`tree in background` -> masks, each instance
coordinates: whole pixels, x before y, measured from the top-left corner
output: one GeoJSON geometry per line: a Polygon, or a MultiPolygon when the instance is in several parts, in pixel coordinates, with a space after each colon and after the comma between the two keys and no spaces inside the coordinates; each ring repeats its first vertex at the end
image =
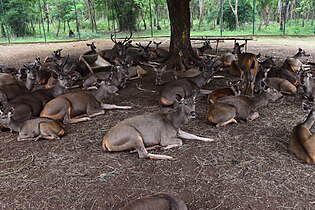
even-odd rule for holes
{"type": "Polygon", "coordinates": [[[244,1],[239,1],[237,7],[237,13],[238,21],[236,21],[236,17],[229,4],[230,3],[225,1],[224,4],[223,17],[224,15],[224,22],[227,26],[228,29],[233,30],[238,30],[236,25],[238,25],[236,23],[240,24],[243,23],[250,21],[251,21],[252,15],[252,13],[248,11],[252,11],[252,7],[248,2],[244,1]]]}
{"type": "Polygon", "coordinates": [[[135,8],[139,8],[139,5],[133,0],[114,0],[116,1],[112,1],[112,5],[115,9],[118,23],[119,27],[120,30],[123,31],[136,30],[137,28],[137,23],[136,25],[137,18],[139,15],[139,10],[135,8]]]}

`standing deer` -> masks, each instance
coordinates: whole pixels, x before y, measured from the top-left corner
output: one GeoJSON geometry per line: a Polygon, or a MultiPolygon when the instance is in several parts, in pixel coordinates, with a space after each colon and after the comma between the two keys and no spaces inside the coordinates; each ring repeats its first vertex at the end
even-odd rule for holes
{"type": "Polygon", "coordinates": [[[193,91],[191,97],[184,99],[180,95],[176,95],[176,100],[175,104],[176,110],[172,112],[164,113],[151,113],[128,118],[120,122],[110,129],[103,139],[103,149],[107,151],[122,151],[135,149],[138,152],[139,158],[173,160],[173,157],[166,155],[160,155],[149,153],[146,148],[147,146],[150,149],[161,146],[165,149],[168,149],[182,145],[182,141],[181,138],[186,139],[190,139],[206,141],[213,141],[213,139],[201,137],[182,131],[181,127],[192,118],[196,117],[195,108],[196,91],[193,91]]]}
{"type": "Polygon", "coordinates": [[[242,53],[240,48],[245,46],[245,44],[239,45],[239,43],[235,43],[234,50],[233,52],[238,55],[238,62],[242,70],[241,78],[242,78],[245,83],[245,88],[243,93],[248,95],[248,91],[250,91],[250,95],[253,96],[254,90],[255,78],[259,70],[259,66],[257,58],[257,55],[256,55],[252,53],[242,53]]]}
{"type": "Polygon", "coordinates": [[[191,96],[192,92],[197,89],[197,93],[199,93],[201,88],[212,79],[213,75],[213,61],[212,59],[209,59],[205,60],[203,71],[199,75],[192,77],[188,78],[186,77],[177,79],[165,84],[162,88],[160,92],[160,95],[159,100],[161,104],[161,105],[168,106],[173,105],[176,99],[176,95],[179,95],[184,98],[191,96]]]}
{"type": "Polygon", "coordinates": [[[158,194],[152,195],[140,198],[132,201],[126,205],[122,208],[119,210],[148,210],[146,209],[155,210],[188,210],[187,206],[186,205],[183,200],[173,195],[168,194],[164,193],[160,193],[158,194]]]}
{"type": "Polygon", "coordinates": [[[251,121],[259,117],[259,113],[255,111],[259,108],[267,104],[270,100],[274,101],[282,97],[282,94],[273,88],[265,87],[265,91],[262,93],[253,97],[243,95],[237,96],[227,96],[223,98],[218,100],[214,103],[210,105],[206,117],[207,121],[216,125],[215,127],[224,126],[230,123],[237,123],[237,119],[251,121]]]}
{"type": "Polygon", "coordinates": [[[312,108],[304,122],[300,123],[294,127],[290,137],[290,144],[289,148],[290,150],[294,155],[308,164],[314,164],[315,162],[315,138],[314,134],[312,134],[310,130],[313,125],[315,121],[315,109],[313,108],[312,108]]]}
{"type": "Polygon", "coordinates": [[[309,56],[309,54],[306,54],[305,50],[304,50],[300,48],[299,47],[298,51],[299,52],[292,57],[287,57],[283,64],[283,68],[290,70],[294,72],[296,72],[303,68],[303,64],[300,59],[303,56],[309,56]]]}
{"type": "Polygon", "coordinates": [[[45,117],[50,118],[56,120],[63,120],[64,123],[75,123],[87,121],[91,120],[91,118],[100,115],[105,114],[105,109],[130,109],[130,106],[120,106],[108,104],[103,104],[102,101],[107,95],[107,93],[113,93],[118,90],[116,86],[110,84],[110,81],[98,81],[100,87],[95,91],[86,91],[80,90],[60,95],[47,103],[40,114],[41,117],[45,117]]]}
{"type": "Polygon", "coordinates": [[[10,129],[12,133],[13,132],[18,132],[19,134],[17,138],[18,141],[32,140],[36,141],[40,139],[45,139],[49,140],[58,139],[64,135],[65,131],[61,124],[53,120],[48,118],[44,118],[40,117],[28,119],[24,121],[17,121],[12,118],[15,110],[12,106],[7,113],[0,110],[0,124],[5,127],[10,129]]]}

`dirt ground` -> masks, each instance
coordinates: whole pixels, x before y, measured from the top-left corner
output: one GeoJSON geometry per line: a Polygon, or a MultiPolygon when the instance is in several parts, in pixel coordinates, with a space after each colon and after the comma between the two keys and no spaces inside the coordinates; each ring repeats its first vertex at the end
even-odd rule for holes
{"type": "MultiPolygon", "coordinates": [[[[111,110],[89,122],[65,126],[67,134],[59,141],[18,142],[16,133],[0,132],[0,209],[97,209],[116,210],[132,200],[143,196],[161,192],[166,192],[179,196],[186,202],[189,209],[195,210],[218,209],[315,209],[315,191],[314,166],[304,164],[288,151],[290,133],[294,126],[308,115],[301,110],[301,90],[296,96],[286,96],[282,99],[259,109],[260,117],[252,122],[246,122],[218,128],[206,123],[204,117],[208,106],[204,98],[199,99],[196,106],[197,117],[186,124],[183,130],[202,136],[213,137],[215,142],[201,142],[185,140],[183,146],[165,151],[154,150],[153,153],[169,155],[175,157],[176,161],[159,161],[139,159],[136,153],[122,152],[112,153],[104,152],[101,146],[102,138],[110,128],[123,119],[146,112],[154,112],[162,110],[158,102],[158,88],[154,83],[154,73],[150,71],[143,79],[128,81],[127,86],[119,95],[111,95],[105,102],[121,105],[131,105],[133,109],[126,111],[111,110]],[[141,86],[144,90],[138,90],[137,85],[141,86]]],[[[0,63],[12,64],[17,67],[38,57],[44,58],[56,49],[63,48],[62,53],[77,56],[88,50],[85,44],[91,41],[64,43],[0,45],[0,63]]],[[[249,41],[248,51],[274,56],[279,64],[288,56],[295,54],[299,46],[311,54],[310,60],[315,62],[315,38],[279,38],[257,37],[255,41],[249,41]]],[[[223,72],[227,79],[217,79],[209,83],[204,89],[213,89],[225,86],[225,81],[232,78],[223,72]]],[[[112,47],[111,40],[94,40],[98,50],[112,47]]],[[[219,43],[219,53],[230,51],[234,42],[219,43]]],[[[202,46],[199,42],[193,46],[202,46]]]]}

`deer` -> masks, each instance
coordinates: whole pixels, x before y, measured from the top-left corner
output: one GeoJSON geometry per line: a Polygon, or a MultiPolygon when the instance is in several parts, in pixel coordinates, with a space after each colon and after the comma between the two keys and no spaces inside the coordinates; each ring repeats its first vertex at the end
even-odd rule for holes
{"type": "Polygon", "coordinates": [[[48,118],[39,117],[28,119],[24,121],[18,121],[12,118],[15,112],[14,107],[10,107],[7,113],[1,110],[0,111],[0,122],[4,127],[9,128],[11,132],[18,132],[19,134],[17,138],[18,141],[36,141],[40,139],[53,140],[57,140],[61,138],[65,133],[65,129],[60,123],[48,118]]]}
{"type": "Polygon", "coordinates": [[[243,71],[239,64],[237,60],[233,60],[227,69],[228,73],[232,75],[233,76],[240,77],[238,78],[242,79],[241,76],[242,78],[243,71]]]}
{"type": "Polygon", "coordinates": [[[17,121],[23,121],[29,119],[33,117],[38,117],[43,108],[46,103],[55,97],[64,93],[70,88],[73,84],[72,76],[67,73],[63,72],[63,68],[64,64],[62,65],[56,64],[56,69],[50,69],[57,75],[58,79],[58,83],[53,87],[49,89],[42,89],[33,91],[26,94],[21,95],[11,100],[3,106],[3,111],[7,112],[12,106],[15,111],[12,118],[17,121]]]}
{"type": "Polygon", "coordinates": [[[283,64],[283,68],[287,69],[291,71],[296,72],[302,69],[303,71],[303,64],[300,59],[301,57],[306,56],[311,56],[308,54],[306,54],[305,50],[304,50],[301,48],[299,48],[297,53],[292,57],[287,57],[284,62],[283,64]]]}
{"type": "Polygon", "coordinates": [[[300,79],[298,74],[289,70],[285,69],[281,67],[278,67],[272,66],[268,72],[267,76],[270,77],[277,77],[285,79],[295,86],[297,87],[300,83],[300,79]]]}
{"type": "MultiPolygon", "coordinates": [[[[169,53],[168,49],[166,48],[164,48],[159,46],[163,43],[160,41],[161,42],[157,42],[153,41],[153,44],[156,46],[153,48],[151,48],[151,52],[152,50],[156,55],[156,58],[159,59],[163,59],[167,57],[169,53]]],[[[152,57],[154,58],[155,56],[151,56],[152,59],[152,57]]]]}
{"type": "Polygon", "coordinates": [[[142,210],[146,209],[157,210],[188,210],[188,209],[184,201],[178,197],[170,194],[164,193],[160,193],[156,194],[147,196],[134,200],[127,204],[119,210],[142,210]]]}
{"type": "Polygon", "coordinates": [[[303,89],[304,93],[304,97],[307,98],[308,101],[315,102],[315,83],[312,77],[313,77],[313,74],[310,72],[303,72],[301,75],[301,85],[303,89]]]}
{"type": "Polygon", "coordinates": [[[300,123],[295,126],[294,127],[290,136],[289,150],[298,158],[302,160],[304,163],[309,164],[314,164],[315,162],[315,137],[310,130],[313,125],[315,121],[315,110],[313,107],[309,112],[307,117],[304,121],[300,123]]]}
{"type": "Polygon", "coordinates": [[[31,67],[25,65],[25,71],[20,69],[17,75],[16,74],[17,78],[14,83],[2,85],[0,87],[0,102],[2,106],[6,104],[11,100],[15,98],[29,93],[33,88],[35,84],[36,77],[35,75],[36,69],[36,64],[33,65],[35,66],[31,67]],[[26,79],[23,81],[21,78],[23,73],[26,73],[26,79]]]}
{"type": "Polygon", "coordinates": [[[208,111],[206,115],[206,120],[210,123],[214,124],[216,127],[225,126],[231,123],[238,123],[237,120],[241,120],[252,121],[260,116],[256,110],[261,107],[267,105],[269,101],[275,101],[283,96],[278,90],[265,86],[264,91],[260,94],[253,96],[240,95],[238,96],[227,96],[216,101],[210,105],[208,111]]]}
{"type": "Polygon", "coordinates": [[[10,65],[6,64],[0,64],[0,72],[3,73],[13,74],[17,72],[17,69],[14,67],[10,65]]]}
{"type": "Polygon", "coordinates": [[[271,67],[270,68],[262,69],[259,71],[256,77],[255,86],[255,91],[259,93],[263,92],[263,88],[266,84],[267,85],[270,87],[272,87],[279,91],[283,94],[290,95],[295,94],[297,90],[296,86],[295,86],[287,80],[282,78],[276,77],[268,77],[268,71],[269,71],[271,67]],[[261,83],[266,83],[264,84],[261,83]]]}
{"type": "Polygon", "coordinates": [[[210,40],[205,40],[205,42],[204,42],[202,47],[196,48],[195,47],[194,51],[198,56],[203,56],[204,54],[207,50],[211,50],[212,48],[210,44],[210,40]]]}
{"type": "Polygon", "coordinates": [[[195,90],[190,97],[184,98],[177,93],[174,106],[175,110],[165,113],[154,112],[135,116],[128,118],[120,122],[110,129],[107,134],[103,138],[103,149],[110,152],[131,150],[135,149],[138,153],[139,158],[144,158],[158,160],[174,160],[173,157],[166,155],[161,155],[149,153],[148,150],[159,147],[166,149],[177,147],[182,145],[182,139],[188,139],[206,141],[214,141],[210,138],[200,137],[181,130],[181,127],[191,119],[196,117],[195,106],[195,100],[197,93],[195,90]]]}
{"type": "Polygon", "coordinates": [[[245,84],[245,88],[243,93],[246,94],[250,91],[250,95],[253,96],[254,90],[255,78],[259,70],[259,66],[257,58],[257,55],[256,55],[252,53],[242,53],[240,48],[245,46],[245,44],[240,45],[240,44],[236,42],[233,51],[238,57],[238,62],[242,71],[241,78],[244,80],[245,84]]]}
{"type": "Polygon", "coordinates": [[[170,106],[174,104],[176,97],[176,95],[179,95],[183,97],[188,97],[192,94],[193,90],[197,90],[198,95],[199,94],[202,87],[212,79],[213,75],[213,59],[207,58],[203,63],[204,66],[202,71],[203,72],[198,75],[193,77],[188,78],[186,77],[177,79],[165,84],[161,89],[160,92],[159,100],[161,105],[166,106],[170,106]]]}
{"type": "Polygon", "coordinates": [[[270,56],[264,56],[267,58],[263,61],[259,61],[259,63],[260,67],[264,68],[268,68],[274,66],[276,66],[276,64],[274,60],[274,57],[270,56]]]}
{"type": "Polygon", "coordinates": [[[114,93],[118,90],[115,85],[111,84],[110,80],[105,81],[103,80],[98,80],[99,88],[95,91],[88,91],[80,90],[67,93],[58,96],[48,102],[44,107],[40,114],[41,117],[45,117],[53,119],[59,121],[63,119],[63,124],[70,124],[88,121],[92,120],[92,116],[93,117],[105,114],[105,110],[110,109],[130,109],[133,107],[127,106],[120,106],[112,104],[105,104],[101,102],[106,98],[108,93],[114,93]]]}
{"type": "Polygon", "coordinates": [[[220,60],[221,60],[223,67],[229,67],[232,63],[232,62],[236,60],[236,58],[235,54],[229,52],[221,56],[220,60]]]}
{"type": "Polygon", "coordinates": [[[229,87],[217,89],[212,91],[208,94],[208,98],[207,102],[210,104],[212,104],[216,101],[226,96],[230,96],[234,95],[235,96],[239,96],[241,93],[240,86],[242,81],[241,80],[237,80],[235,81],[227,81],[226,83],[229,87]]]}

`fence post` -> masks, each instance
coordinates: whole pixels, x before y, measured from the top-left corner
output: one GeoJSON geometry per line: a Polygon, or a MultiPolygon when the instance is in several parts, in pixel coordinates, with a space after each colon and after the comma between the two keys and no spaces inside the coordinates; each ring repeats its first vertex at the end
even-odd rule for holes
{"type": "Polygon", "coordinates": [[[220,0],[220,36],[222,36],[223,28],[223,0],[220,0]]]}
{"type": "Polygon", "coordinates": [[[286,27],[287,15],[287,11],[288,7],[287,9],[289,1],[287,0],[285,2],[285,10],[284,17],[283,22],[284,20],[283,25],[284,23],[283,28],[283,34],[287,33],[286,32],[286,27]]]}
{"type": "Polygon", "coordinates": [[[81,40],[79,27],[79,23],[77,14],[76,1],[77,0],[73,0],[74,8],[75,15],[76,21],[76,28],[78,33],[79,39],[80,40],[81,40]]]}
{"type": "Polygon", "coordinates": [[[38,4],[40,9],[40,18],[42,25],[44,36],[45,42],[47,42],[47,40],[45,30],[44,22],[42,16],[42,10],[40,0],[38,0],[38,4]]]}
{"type": "Polygon", "coordinates": [[[3,2],[4,1],[0,0],[1,2],[1,7],[4,19],[6,30],[6,34],[8,41],[9,45],[10,43],[10,37],[8,29],[8,26],[5,13],[4,10],[3,2]]]}

